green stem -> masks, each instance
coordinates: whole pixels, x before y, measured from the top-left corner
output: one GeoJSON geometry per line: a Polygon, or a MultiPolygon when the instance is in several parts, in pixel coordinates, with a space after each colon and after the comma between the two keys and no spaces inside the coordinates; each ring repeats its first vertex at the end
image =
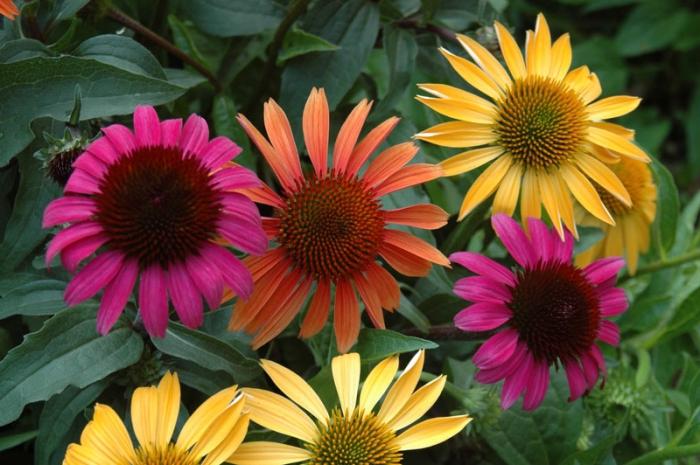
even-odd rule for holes
{"type": "Polygon", "coordinates": [[[699,444],[670,447],[650,452],[626,463],[625,465],[648,465],[657,464],[667,459],[686,457],[694,456],[700,454],[700,442],[699,444]]]}
{"type": "MultiPolygon", "coordinates": [[[[671,268],[690,262],[697,260],[700,260],[700,249],[699,249],[667,259],[658,260],[658,261],[650,263],[645,266],[639,268],[635,276],[637,276],[654,272],[667,268],[671,268]]],[[[623,282],[633,277],[629,275],[624,275],[619,280],[619,282],[623,282]]]]}

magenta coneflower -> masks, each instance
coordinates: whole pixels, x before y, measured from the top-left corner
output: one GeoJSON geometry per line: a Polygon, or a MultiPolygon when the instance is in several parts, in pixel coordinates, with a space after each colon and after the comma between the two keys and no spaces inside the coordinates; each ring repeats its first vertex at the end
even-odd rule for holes
{"type": "Polygon", "coordinates": [[[73,273],[81,262],[99,250],[96,257],[80,270],[67,287],[65,297],[67,304],[73,306],[104,290],[97,318],[97,330],[106,334],[117,321],[140,275],[138,305],[146,330],[152,335],[163,337],[168,323],[168,296],[182,322],[191,328],[202,324],[203,312],[202,295],[211,309],[219,306],[225,285],[245,299],[252,292],[252,279],[249,271],[230,251],[218,244],[226,242],[247,253],[260,254],[267,249],[267,241],[257,207],[248,198],[231,190],[258,186],[260,182],[253,172],[228,162],[242,150],[226,137],[216,137],[210,141],[207,123],[199,116],[191,115],[183,125],[179,118],[160,122],[153,106],[138,106],[134,114],[134,132],[122,125],[115,124],[103,129],[104,136],[93,142],[74,164],[74,170],[65,187],[64,196],[51,202],[44,213],[43,226],[48,227],[69,223],[69,227],[58,233],[48,246],[46,257],[47,265],[59,252],[64,267],[73,273]]]}
{"type": "Polygon", "coordinates": [[[628,304],[624,290],[615,287],[617,273],[625,263],[618,257],[597,260],[583,269],[572,265],[573,237],[566,231],[564,242],[539,219],[528,218],[529,239],[517,223],[505,214],[498,214],[491,219],[494,230],[520,268],[515,272],[482,255],[469,252],[454,253],[450,259],[478,275],[457,280],[454,291],[457,295],[473,303],[455,316],[455,325],[462,330],[473,332],[498,329],[497,333],[486,341],[474,355],[473,361],[480,370],[476,375],[477,381],[488,384],[504,380],[501,406],[506,410],[523,394],[523,409],[534,410],[544,399],[549,383],[549,366],[564,366],[570,389],[570,400],[574,400],[596,386],[600,373],[605,374],[605,362],[601,351],[595,343],[596,339],[612,345],[618,345],[620,337],[618,325],[605,319],[620,314],[627,309],[628,304]]]}

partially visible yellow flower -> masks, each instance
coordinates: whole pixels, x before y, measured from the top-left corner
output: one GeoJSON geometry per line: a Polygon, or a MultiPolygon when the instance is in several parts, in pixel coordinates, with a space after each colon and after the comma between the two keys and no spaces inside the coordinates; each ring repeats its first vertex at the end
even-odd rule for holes
{"type": "Polygon", "coordinates": [[[450,438],[462,430],[471,419],[466,415],[430,419],[405,429],[424,415],[434,404],[444,388],[446,377],[442,375],[415,391],[424,364],[424,351],[419,351],[393,384],[399,362],[398,356],[389,357],[378,364],[370,373],[360,389],[361,358],[356,352],[336,357],[332,360],[332,373],[340,405],[329,413],[319,397],[301,377],[290,370],[272,361],[262,360],[262,367],[284,396],[260,389],[245,388],[246,402],[252,421],[268,429],[298,439],[301,447],[265,441],[243,443],[228,461],[236,465],[281,465],[302,462],[308,465],[342,464],[393,465],[402,463],[402,452],[430,447],[450,438]],[[386,396],[378,411],[374,409],[386,392],[386,396]]]}
{"type": "Polygon", "coordinates": [[[576,264],[583,267],[598,258],[613,256],[625,256],[629,273],[633,275],[636,273],[639,254],[648,251],[650,243],[650,226],[655,219],[657,193],[650,168],[644,163],[626,158],[622,158],[618,164],[610,165],[630,194],[632,205],[626,206],[610,195],[603,191],[599,190],[601,198],[617,223],[613,226],[601,222],[582,209],[577,209],[577,222],[584,226],[593,226],[601,228],[604,232],[604,237],[588,249],[577,255],[576,264]]]}
{"type": "Polygon", "coordinates": [[[570,194],[590,213],[604,222],[614,224],[613,217],[597,193],[602,189],[626,205],[630,204],[629,194],[615,174],[604,163],[615,161],[621,156],[648,162],[650,158],[631,139],[631,131],[621,126],[603,121],[629,113],[639,105],[640,99],[632,96],[615,96],[595,101],[602,94],[598,77],[585,66],[569,71],[573,59],[569,36],[565,34],[552,43],[549,28],[544,16],[539,14],[534,32],[527,31],[524,57],[514,39],[504,26],[496,21],[495,28],[507,71],[493,55],[473,39],[463,35],[456,36],[471,57],[473,62],[440,48],[441,52],[460,76],[481,93],[483,97],[452,86],[440,84],[421,84],[420,88],[432,96],[417,96],[418,100],[437,112],[456,120],[436,125],[416,135],[420,139],[440,146],[470,149],[441,162],[447,176],[462,174],[492,162],[470,187],[459,212],[460,220],[494,193],[493,213],[513,214],[520,197],[520,218],[540,217],[542,204],[562,238],[564,226],[576,235],[573,205],[570,194]]]}
{"type": "Polygon", "coordinates": [[[109,406],[96,403],[93,418],[82,432],[79,444],[69,444],[63,465],[220,465],[233,453],[243,440],[248,428],[249,415],[242,412],[244,405],[243,396],[233,387],[223,390],[206,400],[188,419],[181,430],[175,442],[171,442],[174,432],[180,407],[180,384],[176,374],[166,373],[157,386],[139,388],[134,391],[131,403],[131,419],[138,445],[134,447],[128,431],[117,413],[109,406]]]}

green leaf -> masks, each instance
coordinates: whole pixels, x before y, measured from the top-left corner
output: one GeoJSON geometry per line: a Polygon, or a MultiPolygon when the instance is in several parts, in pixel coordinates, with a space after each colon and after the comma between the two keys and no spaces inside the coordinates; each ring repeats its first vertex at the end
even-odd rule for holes
{"type": "Polygon", "coordinates": [[[209,370],[220,370],[226,372],[238,383],[243,384],[260,375],[261,371],[256,360],[249,358],[234,347],[216,338],[205,333],[187,328],[180,324],[171,322],[164,338],[152,338],[153,344],[161,351],[174,357],[190,361],[209,370]]]}
{"type": "Polygon", "coordinates": [[[133,73],[165,80],[166,76],[160,64],[150,51],[133,39],[118,35],[109,34],[92,37],[84,41],[74,50],[73,55],[92,59],[133,73]]]}
{"type": "Polygon", "coordinates": [[[656,344],[664,340],[668,340],[676,336],[686,332],[691,328],[695,327],[700,321],[700,288],[697,288],[683,301],[675,311],[673,317],[665,326],[662,330],[660,336],[655,340],[656,344]]]}
{"type": "Polygon", "coordinates": [[[46,400],[70,386],[82,388],[138,361],[143,349],[143,341],[140,336],[122,322],[118,322],[108,335],[102,336],[96,331],[96,313],[92,306],[68,309],[57,314],[47,321],[39,331],[29,334],[19,346],[10,351],[0,363],[0,426],[19,418],[24,406],[32,402],[46,400]]]}
{"type": "Polygon", "coordinates": [[[688,161],[690,166],[691,176],[696,177],[700,172],[700,133],[697,129],[700,125],[700,85],[696,85],[692,98],[691,98],[687,116],[685,119],[686,138],[688,147],[687,152],[688,161]]]}
{"type": "Polygon", "coordinates": [[[350,89],[360,74],[374,44],[379,30],[379,12],[376,4],[360,0],[352,0],[344,2],[334,0],[320,3],[307,14],[307,19],[303,27],[306,31],[339,46],[337,50],[324,53],[303,55],[288,61],[282,75],[280,100],[283,107],[287,109],[290,121],[299,122],[303,107],[313,86],[324,88],[329,101],[330,108],[334,109],[350,89]]]}
{"type": "Polygon", "coordinates": [[[183,94],[186,90],[165,81],[137,74],[91,59],[67,56],[54,58],[38,57],[0,66],[0,144],[3,148],[0,158],[0,166],[4,166],[9,160],[30,143],[34,136],[29,122],[44,115],[61,121],[67,121],[73,108],[75,87],[79,84],[82,94],[82,104],[81,119],[85,120],[112,115],[130,114],[137,104],[157,105],[169,102],[183,94]]]}
{"type": "Polygon", "coordinates": [[[41,42],[33,39],[18,39],[3,43],[0,47],[0,63],[11,63],[31,58],[43,56],[51,56],[51,54],[41,42]]]}
{"type": "Polygon", "coordinates": [[[424,333],[428,333],[430,326],[430,322],[423,312],[417,307],[407,298],[402,294],[400,298],[400,304],[397,312],[412,323],[419,330],[424,333]]]}
{"type": "Polygon", "coordinates": [[[62,281],[49,279],[44,279],[22,285],[13,289],[0,299],[0,319],[15,315],[51,315],[67,307],[63,299],[63,293],[67,283],[62,281]]]}
{"type": "Polygon", "coordinates": [[[383,330],[366,328],[361,331],[355,350],[361,354],[362,361],[366,362],[381,359],[393,354],[417,351],[421,349],[434,349],[439,345],[431,341],[411,336],[407,336],[391,330],[383,330]]]}
{"type": "Polygon", "coordinates": [[[671,173],[658,161],[654,160],[651,164],[651,168],[657,185],[657,211],[655,220],[653,227],[655,233],[659,238],[664,251],[668,251],[674,243],[679,214],[680,206],[678,191],[671,173]]]}
{"type": "Polygon", "coordinates": [[[271,0],[257,0],[253,2],[246,0],[189,0],[183,3],[183,7],[188,17],[203,31],[209,34],[220,37],[229,37],[251,35],[257,34],[268,29],[275,28],[284,17],[285,11],[281,5],[271,0]]]}
{"type": "Polygon", "coordinates": [[[238,110],[231,96],[220,94],[215,97],[211,117],[215,128],[216,134],[230,138],[242,148],[242,152],[236,157],[235,162],[254,170],[256,160],[253,156],[251,149],[249,140],[242,128],[236,121],[236,117],[238,110]]]}
{"type": "Polygon", "coordinates": [[[380,119],[391,112],[395,112],[396,105],[402,98],[411,82],[415,64],[418,48],[414,35],[410,32],[406,30],[387,25],[384,27],[383,40],[384,49],[388,58],[390,74],[388,92],[379,103],[373,115],[373,119],[380,119]]]}
{"type": "Polygon", "coordinates": [[[289,59],[309,53],[316,52],[336,51],[339,47],[322,38],[299,29],[293,29],[286,34],[283,42],[283,46],[278,56],[278,64],[281,64],[289,59]]]}
{"type": "Polygon", "coordinates": [[[617,49],[624,56],[635,56],[659,50],[671,44],[677,39],[684,28],[689,12],[678,5],[673,1],[642,1],[633,12],[627,16],[618,31],[616,38],[617,49]]]}
{"type": "Polygon", "coordinates": [[[606,95],[615,95],[625,92],[629,73],[628,68],[623,58],[617,53],[614,41],[607,37],[599,36],[594,36],[586,40],[575,42],[573,52],[573,67],[586,65],[597,74],[600,80],[603,84],[603,88],[606,95]],[[600,52],[605,49],[605,53],[600,52]]]}
{"type": "Polygon", "coordinates": [[[62,392],[51,397],[46,403],[39,418],[39,429],[35,449],[35,465],[49,465],[49,460],[59,446],[77,417],[87,408],[92,405],[109,383],[105,378],[82,389],[70,386],[62,392]]]}
{"type": "Polygon", "coordinates": [[[10,449],[29,441],[33,439],[37,436],[38,432],[35,430],[21,433],[17,433],[4,436],[0,436],[0,452],[10,449]]]}
{"type": "Polygon", "coordinates": [[[50,179],[45,176],[41,162],[29,154],[25,154],[19,158],[20,180],[18,192],[15,199],[15,204],[5,231],[3,240],[0,244],[0,270],[10,271],[15,269],[48,235],[48,231],[42,229],[41,224],[44,209],[50,200],[56,197],[60,191],[59,187],[50,179]]]}

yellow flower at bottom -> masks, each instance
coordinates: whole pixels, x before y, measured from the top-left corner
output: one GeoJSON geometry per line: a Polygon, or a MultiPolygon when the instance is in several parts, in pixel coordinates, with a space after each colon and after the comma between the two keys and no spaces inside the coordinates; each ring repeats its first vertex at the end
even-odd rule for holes
{"type": "Polygon", "coordinates": [[[171,442],[174,432],[180,408],[180,385],[177,375],[167,372],[157,386],[137,388],[133,393],[131,405],[131,419],[138,445],[134,447],[126,427],[116,412],[109,406],[96,403],[93,418],[82,432],[79,444],[70,444],[62,465],[220,465],[233,453],[243,440],[247,431],[250,415],[242,413],[245,402],[235,386],[221,391],[208,399],[191,415],[181,430],[175,442],[171,442]]]}
{"type": "Polygon", "coordinates": [[[426,413],[436,402],[444,387],[446,380],[444,374],[415,391],[423,368],[424,352],[420,351],[415,355],[399,377],[393,382],[398,369],[398,356],[389,357],[378,364],[370,373],[360,389],[361,360],[357,352],[336,357],[332,360],[332,373],[340,405],[329,413],[319,397],[301,376],[272,361],[262,360],[262,367],[275,384],[285,396],[259,389],[245,388],[246,402],[252,421],[268,429],[299,440],[301,447],[265,441],[243,443],[227,461],[237,465],[283,465],[301,462],[310,465],[394,465],[402,463],[402,451],[426,448],[445,441],[461,431],[472,418],[466,415],[430,419],[409,427],[426,413]],[[386,392],[385,398],[377,412],[374,408],[386,392]]]}
{"type": "Polygon", "coordinates": [[[625,256],[629,272],[632,276],[636,272],[639,254],[648,251],[650,243],[650,226],[655,219],[657,193],[650,168],[644,163],[626,158],[621,158],[619,163],[610,166],[628,191],[632,202],[631,206],[626,206],[605,192],[599,190],[600,197],[615,220],[614,226],[603,223],[582,209],[578,208],[576,214],[578,223],[585,226],[593,226],[602,229],[604,233],[603,238],[586,250],[576,256],[576,262],[577,266],[585,266],[597,258],[613,256],[625,256]]]}

